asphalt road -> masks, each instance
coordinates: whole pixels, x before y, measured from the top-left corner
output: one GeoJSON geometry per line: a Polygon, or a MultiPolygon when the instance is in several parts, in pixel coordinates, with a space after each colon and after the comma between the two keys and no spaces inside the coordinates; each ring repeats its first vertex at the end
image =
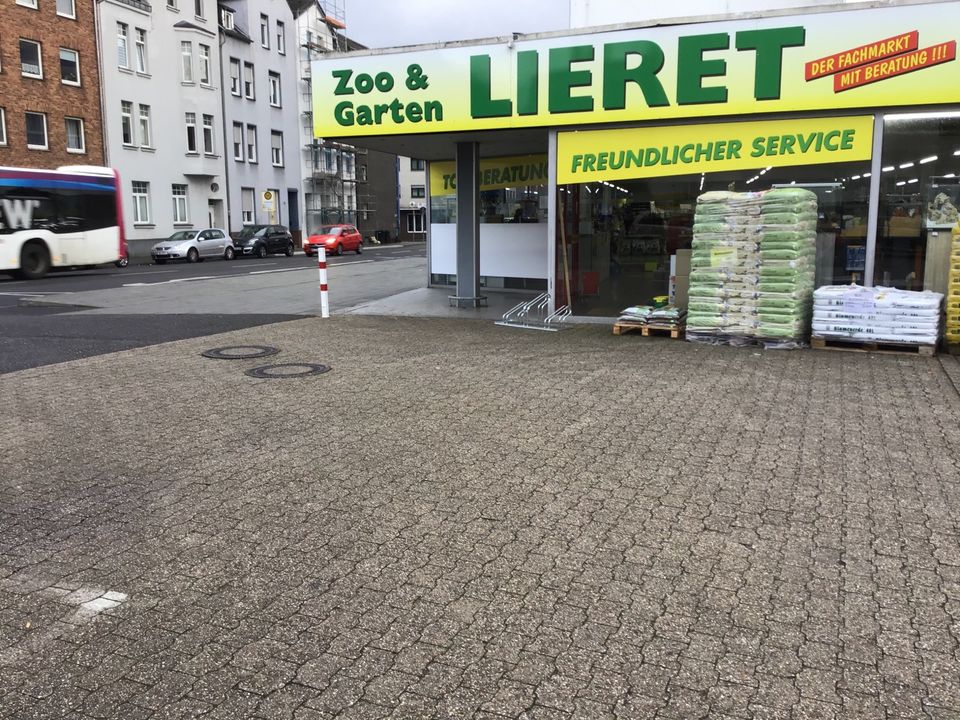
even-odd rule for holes
{"type": "MultiPolygon", "coordinates": [[[[0,308],[21,305],[21,299],[55,297],[70,293],[117,288],[126,286],[147,285],[211,277],[216,278],[240,277],[316,267],[317,259],[299,253],[290,258],[280,255],[265,258],[239,258],[230,262],[213,259],[194,264],[182,262],[162,265],[146,264],[134,264],[122,269],[109,266],[90,270],[58,271],[36,281],[16,280],[0,272],[0,308]]],[[[356,262],[360,260],[378,262],[409,258],[425,257],[425,244],[402,244],[367,248],[361,256],[351,253],[327,258],[329,267],[356,262]]],[[[57,300],[66,302],[67,298],[57,297],[57,300]]]]}
{"type": "MultiPolygon", "coordinates": [[[[290,258],[279,256],[262,260],[208,261],[198,264],[132,265],[124,269],[115,268],[55,273],[39,281],[0,280],[0,373],[4,373],[170,341],[203,336],[294,319],[302,319],[302,314],[272,311],[277,303],[264,302],[265,312],[203,312],[203,302],[188,304],[191,298],[235,292],[258,293],[257,281],[263,280],[263,297],[268,298],[279,289],[266,287],[271,278],[296,276],[316,266],[316,259],[298,255],[290,258]],[[155,313],[131,313],[113,309],[86,312],[66,304],[56,307],[23,306],[24,302],[51,301],[70,304],[72,297],[82,297],[90,291],[103,291],[102,295],[164,290],[184,297],[183,308],[158,307],[155,313]]],[[[387,296],[396,286],[396,274],[407,273],[410,286],[423,285],[423,275],[409,271],[410,261],[424,256],[424,245],[402,245],[369,249],[359,259],[354,253],[329,259],[331,269],[341,266],[341,292],[345,283],[353,282],[364,300],[387,296]],[[358,259],[365,274],[352,280],[345,274],[355,270],[358,259]]]]}

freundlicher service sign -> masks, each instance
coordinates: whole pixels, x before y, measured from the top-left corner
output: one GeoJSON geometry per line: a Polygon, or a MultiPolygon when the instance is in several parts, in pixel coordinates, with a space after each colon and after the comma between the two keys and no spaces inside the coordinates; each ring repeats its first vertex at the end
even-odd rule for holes
{"type": "Polygon", "coordinates": [[[314,61],[312,68],[314,132],[317,137],[350,137],[586,124],[778,112],[920,105],[960,102],[960,66],[957,61],[959,2],[852,10],[771,18],[634,29],[487,45],[464,46],[356,56],[347,55],[314,61]]]}

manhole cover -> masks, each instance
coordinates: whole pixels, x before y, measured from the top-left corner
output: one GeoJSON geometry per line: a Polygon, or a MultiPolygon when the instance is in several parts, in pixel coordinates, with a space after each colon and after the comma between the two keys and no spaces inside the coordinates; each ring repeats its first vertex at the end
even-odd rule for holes
{"type": "Polygon", "coordinates": [[[322,364],[304,363],[286,363],[284,364],[278,364],[262,366],[245,371],[245,374],[252,377],[270,379],[276,378],[299,377],[309,375],[321,374],[330,371],[330,367],[322,364]]]}
{"type": "Polygon", "coordinates": [[[230,346],[211,349],[201,353],[203,357],[215,359],[251,359],[271,356],[279,353],[279,349],[268,346],[248,345],[246,346],[230,346]]]}

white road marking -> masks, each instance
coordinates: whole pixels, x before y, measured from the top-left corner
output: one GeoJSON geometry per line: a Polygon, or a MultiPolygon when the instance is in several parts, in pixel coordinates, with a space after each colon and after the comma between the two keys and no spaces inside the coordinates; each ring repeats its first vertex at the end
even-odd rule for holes
{"type": "MultiPolygon", "coordinates": [[[[124,284],[123,287],[136,287],[151,286],[163,284],[168,284],[201,280],[216,279],[216,276],[198,276],[196,277],[179,278],[153,283],[138,283],[124,284]]],[[[221,276],[224,277],[231,277],[229,276],[221,276]]]]}
{"type": "MultiPolygon", "coordinates": [[[[268,274],[295,271],[307,270],[312,268],[304,267],[297,267],[295,268],[286,268],[271,270],[253,271],[247,274],[251,275],[268,274]]],[[[238,275],[228,276],[231,277],[241,277],[238,275]]]]}
{"type": "Polygon", "coordinates": [[[360,260],[358,261],[342,262],[332,263],[328,263],[328,269],[331,269],[348,265],[370,263],[375,262],[372,260],[360,260]]]}

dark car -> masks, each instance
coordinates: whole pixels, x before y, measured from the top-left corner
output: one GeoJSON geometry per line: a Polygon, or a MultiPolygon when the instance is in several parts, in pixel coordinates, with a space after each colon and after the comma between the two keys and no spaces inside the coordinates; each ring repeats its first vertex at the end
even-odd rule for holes
{"type": "Polygon", "coordinates": [[[291,257],[294,253],[294,244],[292,236],[286,227],[278,225],[247,225],[239,232],[232,235],[233,243],[238,255],[252,255],[263,258],[272,253],[282,253],[291,257]]]}

